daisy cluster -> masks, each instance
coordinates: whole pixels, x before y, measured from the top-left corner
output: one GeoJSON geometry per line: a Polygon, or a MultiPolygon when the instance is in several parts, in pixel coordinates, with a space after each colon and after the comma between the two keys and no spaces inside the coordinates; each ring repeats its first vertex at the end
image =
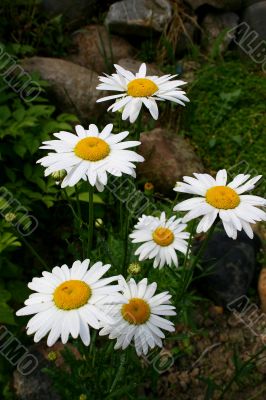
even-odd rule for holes
{"type": "MultiPolygon", "coordinates": [[[[176,329],[167,317],[176,315],[175,307],[170,303],[171,297],[168,291],[156,294],[157,286],[156,282],[151,283],[145,278],[138,282],[131,278],[128,282],[122,275],[104,277],[111,267],[100,262],[91,265],[89,260],[74,262],[70,268],[66,265],[54,267],[51,272],[44,271],[41,277],[33,279],[28,286],[33,292],[25,302],[25,306],[17,312],[17,316],[32,315],[27,325],[27,334],[34,334],[34,341],[38,342],[48,334],[47,343],[51,347],[60,337],[62,343],[66,343],[71,335],[74,339],[80,337],[85,345],[90,345],[90,328],[98,330],[100,335],[108,335],[110,339],[116,339],[115,349],[124,349],[133,344],[138,355],[145,354],[156,346],[162,347],[162,340],[165,336],[164,331],[172,332],[176,329]]],[[[244,230],[249,237],[253,238],[252,224],[258,221],[266,220],[266,213],[260,207],[266,206],[266,200],[261,197],[244,193],[254,189],[261,176],[252,177],[246,174],[239,174],[228,184],[227,172],[223,169],[218,172],[215,178],[208,174],[194,173],[194,177],[183,176],[183,182],[177,182],[174,191],[191,197],[175,205],[173,211],[180,213],[167,218],[164,211],[159,215],[144,215],[140,218],[129,236],[133,243],[138,245],[135,253],[141,263],[144,260],[153,260],[153,267],[161,269],[165,266],[179,266],[178,252],[189,258],[188,240],[190,236],[187,223],[194,219],[201,218],[197,226],[197,233],[206,232],[220,219],[227,234],[231,239],[236,239],[238,231],[244,230]],[[181,212],[187,212],[184,216],[180,217],[181,212]]],[[[101,191],[105,190],[110,174],[120,178],[124,173],[135,178],[136,163],[143,162],[144,158],[132,149],[140,145],[140,141],[124,140],[130,135],[128,131],[113,133],[113,125],[109,124],[101,130],[94,124],[90,124],[88,130],[79,125],[75,129],[75,134],[63,131],[54,134],[55,139],[46,141],[40,147],[49,153],[38,161],[45,169],[45,175],[57,174],[60,169],[64,171],[61,187],[72,187],[82,180],[101,191]]],[[[159,114],[157,102],[167,100],[183,105],[189,101],[181,87],[186,83],[170,75],[158,76],[147,76],[146,65],[142,64],[138,72],[134,74],[117,65],[115,74],[100,77],[99,90],[114,91],[119,93],[97,100],[101,101],[116,100],[108,109],[113,112],[120,111],[123,120],[129,119],[132,124],[138,117],[142,106],[146,107],[153,118],[157,119],[159,114]]]]}
{"type": "Polygon", "coordinates": [[[64,345],[71,335],[75,340],[79,335],[84,345],[89,346],[91,338],[90,329],[100,330],[100,335],[108,335],[112,339],[118,339],[115,348],[126,348],[133,342],[138,355],[147,354],[149,348],[153,348],[157,345],[162,347],[162,340],[165,336],[163,330],[174,332],[174,324],[163,317],[176,314],[175,307],[170,304],[171,295],[167,292],[156,294],[157,283],[148,284],[147,278],[137,283],[132,279],[127,283],[122,276],[114,276],[103,278],[104,274],[110,269],[111,265],[104,265],[99,261],[89,268],[90,260],[86,260],[82,262],[77,260],[73,264],[71,268],[66,265],[54,267],[51,272],[44,271],[41,278],[34,278],[27,286],[34,291],[25,302],[25,306],[17,312],[17,316],[34,315],[27,324],[27,334],[34,334],[34,341],[38,342],[48,334],[47,345],[52,346],[60,338],[64,345]]]}

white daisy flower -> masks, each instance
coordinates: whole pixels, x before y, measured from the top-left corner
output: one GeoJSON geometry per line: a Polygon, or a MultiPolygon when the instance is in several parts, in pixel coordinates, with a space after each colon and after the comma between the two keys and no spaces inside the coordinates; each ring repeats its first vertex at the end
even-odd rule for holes
{"type": "Polygon", "coordinates": [[[96,89],[122,92],[120,94],[108,96],[97,100],[99,102],[115,99],[117,100],[107,109],[115,112],[123,108],[122,115],[122,119],[125,120],[129,118],[131,123],[135,122],[138,116],[143,103],[144,104],[154,119],[158,120],[158,109],[156,100],[168,100],[183,105],[190,100],[185,96],[185,92],[178,87],[187,83],[181,80],[170,80],[178,75],[169,75],[159,76],[146,76],[146,65],[144,62],[140,67],[138,73],[134,74],[118,65],[114,65],[116,69],[116,73],[99,77],[100,83],[96,89]]]}
{"type": "Polygon", "coordinates": [[[143,162],[144,158],[128,148],[137,146],[141,143],[137,141],[133,141],[121,142],[130,134],[127,131],[116,134],[111,133],[113,125],[109,123],[100,133],[96,125],[90,123],[88,131],[79,125],[75,127],[76,135],[71,133],[62,131],[53,135],[59,140],[45,141],[40,148],[54,151],[46,156],[36,161],[46,168],[45,173],[45,177],[59,170],[65,169],[67,173],[60,187],[73,186],[78,183],[81,179],[88,180],[91,185],[96,187],[99,191],[103,191],[108,179],[107,173],[120,177],[123,173],[135,177],[135,166],[134,162],[143,162]]]}
{"type": "Polygon", "coordinates": [[[195,178],[186,176],[183,178],[184,182],[178,182],[174,190],[178,192],[187,193],[200,196],[186,200],[176,205],[174,211],[189,211],[182,220],[186,222],[198,217],[203,216],[197,227],[197,233],[208,231],[218,216],[221,218],[225,231],[230,238],[236,239],[238,231],[244,230],[248,236],[252,239],[254,235],[250,225],[258,221],[266,220],[266,213],[256,206],[266,206],[266,200],[258,196],[250,195],[243,195],[242,193],[254,189],[255,185],[261,177],[261,175],[250,179],[250,175],[240,174],[235,177],[232,182],[227,184],[227,171],[224,169],[217,172],[216,179],[207,174],[200,174],[194,173],[195,178]]]}
{"type": "Polygon", "coordinates": [[[90,260],[81,261],[75,261],[70,269],[67,265],[53,267],[52,272],[43,272],[41,278],[34,278],[27,286],[35,292],[25,302],[25,307],[17,311],[16,315],[20,316],[36,314],[29,321],[27,325],[27,335],[34,334],[34,342],[38,342],[49,333],[47,341],[47,346],[52,346],[58,339],[61,336],[62,343],[67,343],[70,334],[74,338],[80,337],[84,344],[88,346],[90,343],[90,327],[97,329],[100,327],[100,322],[110,323],[114,322],[104,311],[103,305],[111,301],[113,296],[119,291],[119,285],[108,285],[112,282],[117,281],[118,277],[116,276],[100,279],[109,269],[111,265],[104,265],[100,262],[97,262],[88,269],[90,260]]]}
{"type": "Polygon", "coordinates": [[[167,220],[164,211],[159,218],[157,217],[143,215],[135,226],[133,233],[129,235],[133,243],[144,243],[136,250],[135,255],[138,255],[140,261],[147,259],[154,259],[153,266],[160,269],[166,264],[170,266],[173,262],[174,266],[178,266],[177,250],[185,254],[186,254],[188,245],[186,241],[189,237],[189,233],[184,231],[187,226],[174,216],[167,220]]]}
{"type": "Polygon", "coordinates": [[[133,342],[138,355],[147,354],[148,350],[157,346],[162,347],[162,340],[165,336],[162,330],[173,332],[175,331],[174,324],[163,317],[166,316],[176,315],[175,307],[170,304],[171,295],[167,292],[160,293],[154,296],[157,286],[155,282],[148,285],[146,277],[137,284],[133,278],[127,283],[122,276],[119,281],[119,283],[122,289],[122,293],[118,299],[119,304],[114,304],[110,310],[110,314],[114,320],[114,324],[103,324],[103,327],[98,334],[103,335],[109,335],[109,339],[117,339],[114,349],[125,349],[133,342]]]}

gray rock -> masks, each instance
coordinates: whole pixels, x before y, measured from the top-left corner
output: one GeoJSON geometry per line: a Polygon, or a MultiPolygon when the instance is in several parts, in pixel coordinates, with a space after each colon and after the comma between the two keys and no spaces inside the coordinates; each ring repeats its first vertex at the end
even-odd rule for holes
{"type": "Polygon", "coordinates": [[[243,0],[242,8],[244,9],[248,7],[253,4],[261,2],[263,0],[243,0]]]}
{"type": "Polygon", "coordinates": [[[184,24],[185,32],[182,31],[180,35],[176,44],[175,53],[178,56],[182,55],[192,46],[194,39],[195,34],[197,29],[196,28],[196,24],[189,21],[185,21],[184,24]]]}
{"type": "Polygon", "coordinates": [[[76,1],[70,0],[42,0],[42,6],[45,11],[52,16],[58,15],[60,14],[64,17],[69,21],[77,21],[85,18],[89,18],[93,16],[97,8],[98,0],[74,0],[76,1]]]}
{"type": "Polygon", "coordinates": [[[202,23],[202,27],[204,31],[203,45],[209,53],[213,48],[215,41],[219,36],[219,35],[223,35],[223,39],[219,46],[219,51],[222,55],[227,49],[232,39],[232,35],[234,34],[233,30],[237,25],[240,17],[236,14],[231,12],[226,12],[224,13],[213,13],[207,14],[202,23]],[[226,30],[230,28],[230,35],[226,35],[226,30]]]}
{"type": "MultiPolygon", "coordinates": [[[[214,301],[216,305],[220,305],[226,307],[231,303],[235,302],[239,298],[246,295],[250,287],[256,271],[257,263],[256,259],[260,248],[260,241],[256,235],[252,241],[243,231],[239,232],[236,241],[228,237],[220,223],[218,228],[210,239],[208,243],[202,258],[201,265],[204,271],[209,270],[209,274],[200,279],[198,285],[206,295],[214,301]]],[[[200,247],[200,242],[194,247],[194,251],[200,247]]]]}
{"type": "Polygon", "coordinates": [[[143,36],[147,36],[152,32],[150,31],[162,32],[168,24],[171,18],[171,6],[169,0],[124,0],[112,4],[107,14],[105,22],[111,31],[121,34],[125,34],[143,36]]]}
{"type": "Polygon", "coordinates": [[[70,60],[80,65],[93,70],[99,73],[108,72],[110,68],[112,68],[113,64],[118,62],[119,59],[133,56],[136,51],[131,44],[130,44],[124,39],[115,35],[109,34],[105,26],[98,25],[89,25],[76,33],[73,40],[78,49],[78,53],[70,56],[70,60]]]}
{"type": "Polygon", "coordinates": [[[153,183],[155,187],[155,191],[171,196],[174,194],[173,189],[177,181],[182,180],[184,175],[190,175],[194,172],[203,172],[204,168],[200,160],[187,140],[173,132],[171,133],[167,129],[157,128],[151,131],[142,133],[140,139],[142,143],[137,151],[145,158],[145,162],[138,166],[138,177],[153,183]]]}
{"type": "Polygon", "coordinates": [[[242,5],[242,0],[184,0],[193,8],[191,9],[196,10],[200,7],[204,5],[209,5],[215,8],[230,11],[236,11],[241,9],[242,5]]]}
{"type": "Polygon", "coordinates": [[[30,346],[29,353],[36,357],[38,361],[38,367],[28,375],[21,374],[18,370],[13,373],[13,385],[17,400],[63,400],[61,396],[56,391],[54,388],[54,384],[48,375],[48,374],[43,371],[46,368],[55,369],[69,370],[69,366],[67,365],[61,352],[67,348],[78,361],[82,358],[76,347],[68,343],[65,345],[59,342],[55,344],[50,348],[47,347],[46,343],[42,342],[30,346]],[[49,352],[53,352],[56,356],[55,360],[49,361],[49,352]]]}
{"type": "Polygon", "coordinates": [[[40,350],[39,345],[35,345],[30,348],[30,354],[32,354],[37,358],[39,363],[37,368],[32,373],[28,375],[24,375],[17,371],[14,372],[13,379],[13,384],[16,395],[18,400],[61,400],[62,398],[58,395],[53,387],[52,381],[47,374],[42,371],[45,368],[50,367],[49,363],[40,350]]]}
{"type": "Polygon", "coordinates": [[[250,27],[258,33],[260,40],[266,40],[266,1],[261,1],[251,5],[247,8],[246,9],[243,16],[243,21],[247,23],[250,27]]]}
{"type": "Polygon", "coordinates": [[[99,82],[98,79],[98,75],[93,71],[75,64],[71,62],[55,58],[35,57],[22,60],[22,65],[25,70],[30,73],[37,71],[39,73],[42,79],[48,81],[50,85],[47,89],[55,99],[62,111],[76,114],[79,117],[85,122],[100,115],[105,111],[105,107],[100,104],[102,103],[95,103],[97,99],[106,95],[106,92],[96,90],[96,87],[99,82]]]}
{"type": "Polygon", "coordinates": [[[195,61],[188,60],[184,60],[182,63],[182,73],[180,77],[183,80],[189,83],[192,83],[195,79],[197,72],[201,67],[201,64],[195,61]]]}
{"type": "Polygon", "coordinates": [[[262,65],[262,69],[266,72],[266,22],[266,1],[261,1],[251,5],[247,8],[245,10],[242,21],[239,25],[237,33],[234,37],[234,41],[238,47],[239,50],[242,56],[246,58],[251,60],[259,65],[262,65]]]}

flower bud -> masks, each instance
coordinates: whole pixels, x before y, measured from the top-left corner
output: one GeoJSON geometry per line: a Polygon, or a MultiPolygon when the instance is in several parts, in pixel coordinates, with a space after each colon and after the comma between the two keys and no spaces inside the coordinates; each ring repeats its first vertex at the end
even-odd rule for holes
{"type": "Polygon", "coordinates": [[[57,353],[54,351],[52,351],[48,353],[47,357],[49,361],[55,361],[57,358],[57,353]]]}
{"type": "Polygon", "coordinates": [[[11,222],[15,220],[16,218],[16,214],[15,214],[11,212],[7,212],[9,213],[5,214],[4,219],[5,217],[6,222],[11,222]]]}
{"type": "Polygon", "coordinates": [[[140,273],[141,271],[141,267],[139,263],[131,263],[128,268],[127,271],[130,275],[136,275],[140,273]]]}
{"type": "Polygon", "coordinates": [[[146,182],[144,186],[144,191],[145,195],[150,196],[154,193],[154,187],[153,183],[149,182],[146,182]]]}
{"type": "Polygon", "coordinates": [[[61,183],[66,175],[66,171],[64,170],[58,170],[60,171],[56,171],[51,174],[51,175],[55,180],[57,185],[61,183]]]}
{"type": "Polygon", "coordinates": [[[99,229],[103,227],[103,220],[101,218],[97,218],[95,221],[95,227],[99,229]]]}

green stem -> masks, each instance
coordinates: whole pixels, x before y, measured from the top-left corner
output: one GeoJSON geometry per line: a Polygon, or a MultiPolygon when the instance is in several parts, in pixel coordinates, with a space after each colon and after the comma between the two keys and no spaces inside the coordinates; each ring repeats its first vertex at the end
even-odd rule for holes
{"type": "Polygon", "coordinates": [[[142,112],[141,110],[137,119],[135,134],[135,137],[138,142],[140,139],[140,134],[142,131],[142,112]]]}
{"type": "MultiPolygon", "coordinates": [[[[82,251],[83,259],[87,258],[86,257],[85,247],[84,242],[84,236],[82,235],[83,223],[82,215],[81,210],[79,195],[78,190],[76,185],[75,184],[75,189],[76,201],[78,217],[78,225],[79,237],[82,244],[82,251]]],[[[75,216],[76,218],[76,213],[75,216]]]]}
{"type": "Polygon", "coordinates": [[[123,264],[123,268],[122,272],[125,277],[126,274],[127,263],[128,253],[128,240],[129,222],[129,213],[126,207],[125,209],[125,218],[124,225],[125,223],[124,234],[124,251],[123,264]]]}
{"type": "Polygon", "coordinates": [[[82,225],[82,219],[81,210],[79,196],[78,190],[76,184],[75,186],[75,191],[77,206],[77,210],[80,222],[80,225],[82,225]]]}
{"type": "Polygon", "coordinates": [[[94,330],[93,331],[91,338],[91,341],[89,351],[89,355],[91,358],[92,354],[92,353],[95,348],[95,344],[97,332],[98,331],[94,330]]]}
{"type": "Polygon", "coordinates": [[[117,372],[110,390],[110,393],[112,393],[116,386],[118,382],[122,377],[123,374],[125,370],[126,358],[126,352],[125,352],[121,354],[120,363],[119,367],[118,368],[117,372]]]}
{"type": "Polygon", "coordinates": [[[93,235],[93,231],[94,225],[93,227],[94,219],[93,198],[93,185],[92,187],[89,183],[89,216],[88,235],[88,242],[87,255],[90,256],[92,248],[93,235]]]}
{"type": "Polygon", "coordinates": [[[123,210],[122,193],[122,185],[120,185],[119,192],[119,212],[120,228],[121,236],[124,236],[122,235],[123,229],[123,210]]]}
{"type": "MultiPolygon", "coordinates": [[[[62,194],[63,192],[65,196],[65,200],[68,202],[68,205],[70,208],[72,212],[75,219],[78,219],[78,216],[75,211],[71,203],[71,200],[67,193],[66,189],[62,189],[62,194]]],[[[62,197],[63,199],[63,196],[62,197]]]]}
{"type": "Polygon", "coordinates": [[[189,237],[187,250],[184,261],[184,268],[188,267],[187,266],[187,263],[190,250],[191,249],[192,241],[194,234],[196,224],[196,220],[193,220],[192,223],[190,236],[189,237]]]}
{"type": "Polygon", "coordinates": [[[31,245],[21,234],[20,237],[23,242],[28,248],[31,252],[39,261],[47,270],[48,268],[48,267],[46,263],[42,258],[31,245]]]}
{"type": "Polygon", "coordinates": [[[204,253],[204,252],[209,241],[215,229],[216,225],[215,221],[209,230],[205,239],[204,239],[202,244],[196,257],[195,258],[194,262],[192,264],[191,268],[194,269],[194,268],[198,263],[204,253]]]}
{"type": "Polygon", "coordinates": [[[179,280],[180,279],[180,275],[178,273],[177,269],[173,269],[177,267],[168,266],[168,268],[171,272],[172,275],[179,280]]]}
{"type": "Polygon", "coordinates": [[[201,246],[197,255],[192,263],[192,264],[189,268],[188,262],[189,258],[188,257],[192,242],[193,234],[195,227],[195,221],[193,221],[193,223],[191,233],[189,239],[187,252],[185,258],[184,265],[184,269],[182,273],[182,285],[179,292],[179,298],[181,299],[187,290],[191,283],[193,279],[194,270],[196,266],[201,258],[212,235],[215,229],[216,223],[214,223],[208,232],[208,233],[201,246]]]}

